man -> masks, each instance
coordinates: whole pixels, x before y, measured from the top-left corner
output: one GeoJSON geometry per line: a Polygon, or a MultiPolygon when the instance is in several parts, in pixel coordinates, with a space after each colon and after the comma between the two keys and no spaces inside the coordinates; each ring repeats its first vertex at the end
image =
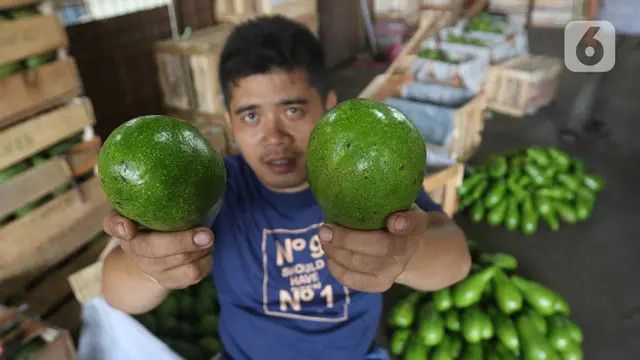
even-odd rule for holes
{"type": "Polygon", "coordinates": [[[433,290],[447,286],[465,277],[471,265],[463,232],[422,192],[413,209],[391,215],[384,231],[354,231],[335,224],[323,224],[323,216],[308,187],[305,168],[306,149],[310,133],[325,111],[336,104],[336,94],[328,88],[321,44],[306,28],[280,17],[264,18],[241,25],[231,34],[221,55],[219,76],[227,109],[226,117],[243,154],[225,158],[228,186],[221,210],[211,229],[203,227],[176,233],[139,232],[132,222],[113,213],[105,217],[104,230],[121,240],[121,246],[105,259],[103,273],[103,290],[106,300],[113,306],[129,313],[144,313],[158,305],[172,289],[184,288],[196,283],[212,272],[221,308],[219,331],[227,356],[234,359],[364,359],[370,350],[381,313],[382,293],[398,282],[422,290],[433,290]]]}
{"type": "Polygon", "coordinates": [[[567,124],[560,132],[560,139],[569,143],[577,142],[582,131],[591,132],[601,136],[606,136],[610,133],[610,129],[606,124],[604,120],[606,112],[610,109],[610,99],[614,97],[615,88],[620,85],[613,80],[624,76],[633,65],[631,61],[633,55],[640,51],[640,23],[637,19],[640,15],[640,8],[637,0],[590,0],[587,5],[587,19],[592,20],[599,19],[611,22],[616,30],[616,63],[613,69],[608,72],[587,74],[588,78],[587,84],[583,86],[574,101],[567,124]]]}

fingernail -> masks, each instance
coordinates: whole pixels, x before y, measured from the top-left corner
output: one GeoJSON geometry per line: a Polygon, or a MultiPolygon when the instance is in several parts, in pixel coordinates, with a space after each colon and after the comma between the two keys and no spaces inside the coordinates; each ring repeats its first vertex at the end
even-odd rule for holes
{"type": "Polygon", "coordinates": [[[116,225],[115,229],[116,235],[119,239],[126,239],[127,234],[126,233],[126,229],[123,223],[122,222],[118,222],[116,225]]]}
{"type": "Polygon", "coordinates": [[[332,230],[328,227],[321,227],[318,232],[318,236],[319,236],[321,242],[328,243],[332,240],[333,235],[332,230]]]}
{"type": "Polygon", "coordinates": [[[208,246],[211,242],[210,236],[209,236],[208,232],[202,231],[200,231],[195,234],[193,239],[195,244],[201,247],[203,247],[208,246]]]}
{"type": "Polygon", "coordinates": [[[407,219],[403,216],[398,216],[395,221],[394,225],[396,230],[401,231],[406,229],[408,225],[408,223],[407,219]]]}

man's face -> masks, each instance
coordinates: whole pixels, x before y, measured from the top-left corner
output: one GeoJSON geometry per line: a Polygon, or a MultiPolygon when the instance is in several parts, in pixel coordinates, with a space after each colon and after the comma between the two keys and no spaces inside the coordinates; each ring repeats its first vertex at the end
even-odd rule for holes
{"type": "Polygon", "coordinates": [[[306,185],[306,172],[305,163],[307,146],[310,134],[313,128],[327,109],[335,105],[336,99],[333,91],[324,102],[318,90],[309,84],[306,72],[297,70],[293,71],[276,70],[268,73],[248,76],[240,79],[230,86],[230,99],[228,118],[235,138],[245,159],[263,184],[276,191],[294,191],[306,185]]]}

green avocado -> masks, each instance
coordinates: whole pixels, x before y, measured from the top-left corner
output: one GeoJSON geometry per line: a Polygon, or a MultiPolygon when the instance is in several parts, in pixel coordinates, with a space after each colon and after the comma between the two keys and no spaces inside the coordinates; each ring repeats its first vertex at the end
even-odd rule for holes
{"type": "Polygon", "coordinates": [[[408,209],[416,199],[422,185],[426,160],[426,151],[424,143],[415,125],[398,110],[388,105],[365,99],[354,99],[343,102],[325,114],[313,130],[309,139],[306,165],[310,187],[325,216],[325,221],[337,223],[347,227],[363,230],[372,230],[384,228],[388,216],[395,212],[408,209]]]}
{"type": "Polygon", "coordinates": [[[31,17],[34,16],[39,15],[39,13],[36,9],[29,7],[24,7],[26,8],[21,8],[12,10],[9,12],[10,16],[14,19],[18,19],[31,17]]]}
{"type": "Polygon", "coordinates": [[[13,63],[9,63],[0,65],[0,79],[4,77],[6,77],[19,71],[22,69],[22,64],[19,62],[11,62],[13,63]]]}
{"type": "Polygon", "coordinates": [[[195,127],[178,119],[160,115],[151,115],[135,118],[116,128],[107,139],[101,149],[98,162],[99,176],[106,194],[113,204],[114,208],[123,215],[153,230],[162,231],[182,231],[202,224],[208,214],[223,196],[226,188],[226,174],[222,158],[211,146],[195,127]]]}
{"type": "Polygon", "coordinates": [[[34,55],[30,57],[25,60],[25,64],[27,68],[35,68],[44,64],[54,59],[56,54],[54,53],[56,52],[49,52],[41,54],[35,55],[34,55]]]}

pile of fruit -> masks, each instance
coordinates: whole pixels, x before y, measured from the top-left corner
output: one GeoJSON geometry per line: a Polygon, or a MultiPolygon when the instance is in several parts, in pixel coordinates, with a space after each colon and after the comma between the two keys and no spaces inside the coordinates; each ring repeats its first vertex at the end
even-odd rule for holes
{"type": "Polygon", "coordinates": [[[531,147],[502,155],[492,156],[487,163],[476,169],[462,184],[458,190],[460,197],[460,209],[469,208],[469,213],[472,221],[477,223],[485,219],[492,226],[504,225],[510,230],[520,229],[526,236],[535,233],[538,227],[538,220],[540,216],[554,232],[561,226],[558,217],[564,222],[571,224],[589,219],[597,194],[603,189],[604,183],[602,177],[586,172],[583,160],[570,157],[566,152],[553,148],[531,147]]]}
{"type": "MultiPolygon", "coordinates": [[[[26,67],[28,69],[37,67],[54,59],[55,57],[55,52],[46,52],[48,53],[39,54],[29,57],[23,61],[18,61],[5,64],[0,64],[0,78],[4,77],[19,71],[26,67]]],[[[27,8],[14,9],[6,12],[0,12],[0,22],[19,19],[39,15],[39,12],[29,7],[27,8]]]]}
{"type": "Polygon", "coordinates": [[[447,37],[447,42],[453,43],[457,43],[467,45],[482,47],[486,46],[486,44],[483,40],[477,39],[462,35],[449,34],[447,37]]]}
{"type": "Polygon", "coordinates": [[[483,359],[582,359],[582,330],[568,318],[569,306],[560,295],[540,284],[511,273],[517,268],[517,259],[501,252],[490,255],[480,255],[472,273],[469,277],[455,285],[432,293],[411,292],[393,307],[388,318],[388,323],[393,329],[390,344],[391,353],[406,360],[483,359]]]}
{"type": "Polygon", "coordinates": [[[465,27],[465,31],[475,31],[492,33],[497,34],[503,33],[505,30],[505,26],[504,22],[499,20],[487,13],[480,13],[469,20],[465,27]]]}
{"type": "Polygon", "coordinates": [[[216,298],[216,291],[211,278],[205,278],[198,284],[182,290],[173,291],[158,307],[151,312],[137,316],[138,320],[152,333],[157,336],[173,350],[186,359],[209,359],[221,350],[221,345],[218,338],[218,316],[219,310],[216,298]]]}
{"type": "MultiPolygon", "coordinates": [[[[81,142],[82,133],[75,136],[64,140],[55,145],[50,148],[39,153],[26,160],[22,161],[0,171],[0,185],[17,175],[31,168],[39,165],[47,160],[48,158],[66,153],[74,145],[81,142]]],[[[12,214],[0,220],[0,225],[10,221],[24,216],[37,207],[55,197],[60,195],[66,191],[70,187],[69,183],[61,186],[50,194],[48,194],[18,209],[12,214]]]]}
{"type": "Polygon", "coordinates": [[[454,64],[459,63],[459,61],[450,57],[444,52],[438,49],[432,48],[425,48],[420,49],[417,55],[421,58],[437,61],[445,62],[454,64]]]}

